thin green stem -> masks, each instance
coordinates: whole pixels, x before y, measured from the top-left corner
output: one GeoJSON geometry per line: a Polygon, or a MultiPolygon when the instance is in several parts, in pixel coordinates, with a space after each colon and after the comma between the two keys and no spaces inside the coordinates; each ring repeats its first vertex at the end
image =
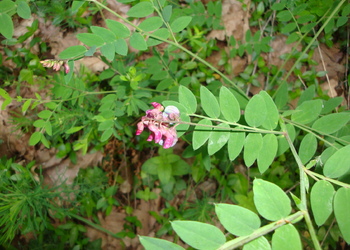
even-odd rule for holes
{"type": "Polygon", "coordinates": [[[317,238],[317,235],[313,226],[308,212],[306,212],[304,216],[306,224],[307,224],[311,238],[313,242],[314,246],[316,250],[321,250],[321,247],[319,242],[317,238]]]}
{"type": "Polygon", "coordinates": [[[110,231],[97,224],[94,223],[74,213],[70,212],[68,212],[68,215],[76,219],[81,221],[90,226],[94,228],[111,236],[118,239],[123,238],[117,235],[117,234],[110,231]]]}
{"type": "Polygon", "coordinates": [[[337,180],[335,180],[331,178],[326,177],[322,175],[309,170],[305,168],[304,167],[304,172],[315,179],[316,178],[317,178],[328,181],[329,182],[333,183],[339,186],[345,187],[346,188],[350,188],[350,184],[345,183],[337,180]]]}
{"type": "Polygon", "coordinates": [[[284,219],[271,223],[258,229],[251,234],[247,236],[242,236],[234,239],[227,242],[217,249],[218,250],[227,250],[236,248],[241,246],[247,243],[268,233],[273,231],[278,228],[288,223],[295,223],[301,220],[304,216],[305,212],[303,211],[299,211],[289,216],[284,219]]]}
{"type": "MultiPolygon", "coordinates": [[[[240,127],[245,129],[244,131],[259,133],[272,134],[284,134],[283,132],[277,131],[266,130],[257,128],[250,127],[248,126],[242,125],[238,123],[229,122],[221,119],[207,117],[205,116],[194,114],[189,114],[189,116],[191,116],[196,117],[213,121],[218,122],[220,122],[235,126],[240,127]]],[[[198,125],[200,125],[199,123],[198,125]]]]}

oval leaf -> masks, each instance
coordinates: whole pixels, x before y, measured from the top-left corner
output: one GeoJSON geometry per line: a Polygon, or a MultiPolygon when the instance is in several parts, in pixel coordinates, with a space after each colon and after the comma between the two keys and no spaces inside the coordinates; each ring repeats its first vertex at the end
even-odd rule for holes
{"type": "Polygon", "coordinates": [[[322,109],[323,103],[321,100],[312,100],[310,101],[306,101],[296,108],[295,112],[292,114],[291,119],[295,122],[303,124],[307,124],[315,120],[320,114],[322,109]]]}
{"type": "Polygon", "coordinates": [[[240,119],[240,107],[238,102],[236,98],[230,90],[225,87],[221,87],[219,96],[220,108],[222,113],[224,117],[227,121],[235,123],[236,122],[240,119]]]}
{"type": "Polygon", "coordinates": [[[200,125],[204,125],[211,126],[212,124],[212,122],[211,121],[207,119],[202,119],[204,120],[199,121],[197,127],[196,125],[193,133],[192,144],[194,150],[195,150],[201,147],[208,139],[211,133],[212,129],[211,127],[200,126],[200,125]]]}
{"type": "Polygon", "coordinates": [[[350,189],[342,187],[336,192],[334,199],[334,213],[340,230],[342,234],[345,241],[349,244],[350,244],[350,218],[349,214],[350,208],[350,189]]]}
{"type": "Polygon", "coordinates": [[[248,209],[236,205],[224,204],[215,204],[215,211],[221,223],[225,228],[228,231],[232,234],[238,236],[243,236],[248,235],[252,233],[259,228],[261,223],[259,218],[257,214],[248,209]]]}
{"type": "Polygon", "coordinates": [[[145,17],[153,13],[154,9],[152,3],[150,2],[140,2],[132,7],[127,13],[128,16],[131,17],[135,17],[139,18],[141,17],[145,17]]]}
{"type": "Polygon", "coordinates": [[[219,104],[216,98],[206,87],[202,86],[200,88],[200,92],[201,104],[204,111],[209,117],[214,118],[218,118],[220,115],[220,109],[219,104]]]}
{"type": "Polygon", "coordinates": [[[171,250],[184,250],[184,248],[178,245],[166,240],[160,239],[144,236],[139,236],[140,242],[146,250],[162,250],[166,249],[171,250]]]}
{"type": "Polygon", "coordinates": [[[175,221],[171,223],[174,230],[180,237],[183,241],[194,248],[205,250],[209,250],[216,249],[225,243],[226,239],[223,233],[215,226],[204,223],[192,221],[175,221]]]}
{"type": "Polygon", "coordinates": [[[94,46],[99,47],[105,44],[104,40],[101,37],[95,34],[87,33],[81,33],[76,35],[77,39],[86,45],[91,47],[94,46]]]}
{"type": "Polygon", "coordinates": [[[321,181],[316,182],[312,188],[311,190],[310,197],[311,206],[315,221],[318,226],[322,226],[331,214],[333,210],[333,197],[335,193],[335,191],[333,185],[328,182],[324,180],[319,180],[321,181]]]}
{"type": "Polygon", "coordinates": [[[287,224],[277,229],[276,230],[272,237],[272,249],[295,250],[301,250],[302,246],[299,234],[298,232],[292,224],[287,224]]]}
{"type": "Polygon", "coordinates": [[[331,156],[325,163],[323,171],[325,176],[332,178],[337,178],[343,175],[349,171],[350,167],[349,154],[350,156],[350,145],[347,146],[340,149],[331,156]]]}
{"type": "Polygon", "coordinates": [[[29,6],[26,1],[19,1],[17,2],[18,4],[17,9],[17,13],[21,18],[25,19],[29,19],[31,16],[31,11],[29,6]]]}
{"type": "Polygon", "coordinates": [[[334,133],[339,130],[350,121],[350,113],[346,113],[344,112],[342,113],[335,113],[324,116],[319,119],[313,124],[312,128],[318,132],[324,134],[330,134],[334,133]]]}
{"type": "Polygon", "coordinates": [[[40,142],[40,141],[42,137],[42,133],[38,132],[34,132],[31,136],[29,141],[29,145],[32,146],[33,146],[40,142]]]}
{"type": "Polygon", "coordinates": [[[267,129],[272,130],[276,128],[278,124],[279,117],[279,113],[277,108],[275,104],[269,94],[265,91],[262,91],[258,94],[263,98],[265,105],[267,114],[266,118],[262,124],[263,127],[267,129]]]}
{"type": "Polygon", "coordinates": [[[243,156],[245,164],[248,167],[250,167],[254,162],[257,158],[262,147],[263,143],[262,135],[258,133],[250,133],[246,138],[244,144],[244,151],[243,156]]]}
{"type": "Polygon", "coordinates": [[[107,26],[114,34],[117,38],[126,38],[130,36],[130,30],[123,24],[117,21],[109,19],[106,19],[105,21],[107,26]]]}
{"type": "Polygon", "coordinates": [[[125,40],[121,38],[122,39],[117,39],[114,43],[115,48],[115,52],[119,54],[119,55],[126,56],[128,52],[128,46],[125,40]]]}
{"type": "Polygon", "coordinates": [[[142,51],[147,49],[147,45],[146,42],[143,37],[140,33],[134,32],[130,38],[130,46],[131,46],[136,49],[142,51]]]}
{"type": "Polygon", "coordinates": [[[155,17],[151,17],[144,20],[138,27],[144,31],[148,32],[151,31],[155,30],[159,28],[163,25],[163,22],[161,18],[157,16],[153,16],[155,17]]]}
{"type": "Polygon", "coordinates": [[[60,59],[67,59],[79,57],[83,56],[87,51],[86,47],[81,45],[75,45],[77,46],[72,46],[67,48],[64,50],[58,55],[60,59]]]}
{"type": "Polygon", "coordinates": [[[290,214],[292,208],[290,200],[283,190],[275,184],[259,179],[255,179],[253,183],[254,202],[259,214],[268,220],[275,221],[282,219],[286,217],[290,214]]]}
{"type": "Polygon", "coordinates": [[[267,112],[266,107],[264,100],[264,98],[260,95],[254,95],[250,100],[247,105],[246,107],[244,116],[246,121],[249,126],[255,127],[259,127],[265,120],[267,116],[267,112]]]}
{"type": "Polygon", "coordinates": [[[230,136],[228,143],[228,152],[230,161],[231,161],[235,160],[238,155],[239,155],[243,148],[245,140],[245,133],[243,132],[232,132],[231,131],[230,136]]]}
{"type": "Polygon", "coordinates": [[[257,158],[257,162],[260,173],[264,173],[272,163],[277,154],[278,144],[277,137],[273,134],[266,134],[263,138],[262,148],[261,149],[257,158]]]}
{"type": "Polygon", "coordinates": [[[317,147],[317,140],[315,136],[313,134],[309,133],[308,133],[301,141],[298,153],[300,157],[301,162],[304,164],[306,164],[314,155],[316,151],[317,147]]]}
{"type": "Polygon", "coordinates": [[[192,17],[188,16],[183,16],[176,19],[172,22],[170,26],[172,30],[174,33],[179,32],[186,28],[190,23],[192,19],[192,17]]]}
{"type": "Polygon", "coordinates": [[[11,17],[6,13],[0,13],[0,24],[1,22],[0,29],[0,34],[2,34],[5,38],[9,39],[12,38],[14,30],[14,26],[11,17]]]}
{"type": "Polygon", "coordinates": [[[208,154],[211,155],[215,154],[218,151],[226,144],[229,139],[230,135],[230,131],[227,129],[231,127],[229,125],[225,123],[221,123],[215,128],[214,129],[210,134],[208,142],[208,154]]]}
{"type": "Polygon", "coordinates": [[[189,113],[195,113],[197,108],[197,102],[196,98],[192,92],[187,88],[181,85],[179,88],[179,102],[185,106],[188,110],[189,113]]]}

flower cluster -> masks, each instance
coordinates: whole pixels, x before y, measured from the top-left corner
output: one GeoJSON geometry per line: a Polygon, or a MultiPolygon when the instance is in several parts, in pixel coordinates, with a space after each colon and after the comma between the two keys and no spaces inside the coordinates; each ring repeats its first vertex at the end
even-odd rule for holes
{"type": "Polygon", "coordinates": [[[51,68],[52,66],[53,70],[58,71],[60,70],[61,66],[63,66],[65,70],[65,73],[68,74],[70,70],[70,69],[67,63],[63,61],[50,59],[47,59],[39,62],[45,67],[50,68],[51,68]]]}
{"type": "Polygon", "coordinates": [[[146,141],[153,141],[163,146],[164,149],[169,148],[175,145],[178,139],[177,137],[177,133],[175,128],[177,124],[173,125],[175,121],[179,121],[180,113],[177,107],[173,106],[167,106],[164,110],[164,108],[160,103],[152,102],[153,109],[146,111],[146,116],[142,117],[140,122],[137,124],[137,128],[136,135],[140,135],[146,127],[151,133],[146,141]]]}

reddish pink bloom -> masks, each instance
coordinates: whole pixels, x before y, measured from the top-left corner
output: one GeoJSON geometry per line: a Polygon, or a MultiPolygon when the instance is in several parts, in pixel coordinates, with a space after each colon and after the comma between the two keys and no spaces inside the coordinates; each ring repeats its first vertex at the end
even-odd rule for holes
{"type": "Polygon", "coordinates": [[[56,71],[59,71],[62,66],[63,66],[64,70],[65,68],[65,73],[68,74],[70,69],[69,68],[68,64],[63,61],[59,60],[47,59],[39,62],[45,67],[50,68],[51,68],[56,71]]]}
{"type": "Polygon", "coordinates": [[[159,103],[153,102],[152,105],[155,109],[147,110],[146,112],[146,116],[143,116],[141,120],[137,125],[136,135],[140,135],[146,127],[151,133],[147,139],[147,141],[153,141],[161,145],[165,148],[169,148],[175,145],[178,140],[176,130],[175,128],[177,124],[170,126],[172,125],[171,121],[179,121],[180,113],[176,106],[169,106],[165,108],[159,103]]]}

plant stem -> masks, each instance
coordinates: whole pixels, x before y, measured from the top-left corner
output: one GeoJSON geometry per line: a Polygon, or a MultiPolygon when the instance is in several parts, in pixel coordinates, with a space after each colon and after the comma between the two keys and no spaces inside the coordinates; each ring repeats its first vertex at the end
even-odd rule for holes
{"type": "Polygon", "coordinates": [[[113,237],[119,239],[123,238],[117,235],[117,234],[110,231],[97,224],[94,223],[74,213],[70,212],[68,212],[68,215],[75,218],[75,219],[79,220],[92,227],[113,237]]]}
{"type": "Polygon", "coordinates": [[[293,221],[297,222],[304,217],[305,212],[303,211],[299,211],[294,214],[290,215],[284,219],[277,221],[262,227],[258,229],[251,234],[247,236],[242,236],[229,241],[224,244],[219,248],[216,250],[227,250],[236,248],[245,244],[268,233],[273,231],[278,228],[288,223],[293,223],[293,221]]]}
{"type": "Polygon", "coordinates": [[[340,182],[340,181],[329,178],[322,175],[309,170],[305,168],[304,167],[304,171],[307,172],[305,173],[311,176],[312,177],[316,177],[320,179],[325,180],[329,182],[331,182],[335,184],[346,188],[350,188],[350,184],[344,183],[345,182],[340,182]]]}
{"type": "Polygon", "coordinates": [[[313,242],[314,246],[316,250],[321,250],[321,247],[319,241],[318,241],[316,233],[311,221],[310,217],[308,212],[306,212],[304,217],[305,219],[305,221],[308,227],[310,235],[311,235],[311,238],[313,242]]]}

